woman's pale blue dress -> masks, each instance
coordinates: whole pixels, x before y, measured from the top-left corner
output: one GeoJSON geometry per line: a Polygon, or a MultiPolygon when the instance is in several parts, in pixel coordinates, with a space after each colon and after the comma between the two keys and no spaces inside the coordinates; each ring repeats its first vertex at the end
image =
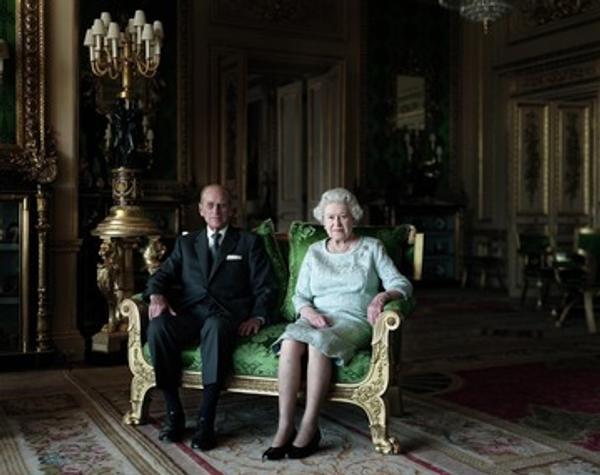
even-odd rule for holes
{"type": "Polygon", "coordinates": [[[369,345],[373,329],[367,318],[367,307],[382,287],[386,290],[397,290],[407,298],[412,292],[412,285],[396,268],[392,260],[387,254],[380,240],[369,237],[359,237],[358,242],[346,253],[330,253],[326,247],[327,239],[314,243],[309,248],[300,269],[293,301],[296,312],[306,305],[310,305],[327,318],[331,326],[321,329],[313,328],[309,322],[301,318],[289,325],[272,347],[278,353],[282,340],[289,339],[303,342],[318,348],[322,353],[334,360],[337,365],[346,365],[352,358],[356,351],[369,345]]]}

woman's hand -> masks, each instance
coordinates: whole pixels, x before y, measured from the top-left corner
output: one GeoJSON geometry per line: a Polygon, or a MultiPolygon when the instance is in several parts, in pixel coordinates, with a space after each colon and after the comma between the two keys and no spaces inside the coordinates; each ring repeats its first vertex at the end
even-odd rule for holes
{"type": "Polygon", "coordinates": [[[388,300],[388,296],[386,292],[380,292],[374,297],[368,307],[367,312],[368,321],[374,326],[380,314],[383,310],[384,305],[388,300]]]}
{"type": "Polygon", "coordinates": [[[165,296],[160,294],[152,294],[150,297],[150,305],[148,311],[149,319],[152,319],[167,311],[172,315],[176,315],[176,312],[173,310],[165,296]]]}
{"type": "Polygon", "coordinates": [[[312,327],[317,328],[325,328],[330,326],[330,323],[325,316],[318,312],[313,308],[309,306],[306,306],[300,309],[300,314],[302,318],[308,321],[312,327]]]}

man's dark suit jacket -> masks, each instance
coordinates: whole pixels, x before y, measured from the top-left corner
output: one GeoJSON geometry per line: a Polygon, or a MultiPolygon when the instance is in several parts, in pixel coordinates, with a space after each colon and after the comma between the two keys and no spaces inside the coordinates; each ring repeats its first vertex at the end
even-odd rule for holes
{"type": "Polygon", "coordinates": [[[210,272],[209,268],[209,250],[206,230],[195,232],[178,238],[171,254],[158,270],[149,278],[145,294],[147,298],[152,294],[160,294],[167,295],[174,286],[180,287],[180,294],[177,302],[170,302],[178,313],[194,314],[216,306],[227,316],[241,321],[251,317],[264,317],[268,323],[272,317],[277,299],[277,284],[267,255],[260,236],[229,226],[220,246],[219,253],[210,272]]]}

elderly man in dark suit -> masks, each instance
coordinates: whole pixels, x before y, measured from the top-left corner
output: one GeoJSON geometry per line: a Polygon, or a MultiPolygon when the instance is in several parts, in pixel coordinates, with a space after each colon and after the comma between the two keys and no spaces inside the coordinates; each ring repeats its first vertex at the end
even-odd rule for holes
{"type": "Polygon", "coordinates": [[[188,234],[177,239],[172,253],[157,272],[149,278],[145,295],[150,298],[148,340],[156,375],[156,386],[163,390],[167,411],[166,422],[159,435],[160,440],[174,442],[182,440],[185,424],[185,416],[178,392],[182,374],[181,350],[184,346],[199,340],[201,344],[203,393],[196,429],[191,444],[194,449],[208,450],[216,446],[214,420],[219,393],[232,364],[232,356],[236,335],[253,335],[267,322],[275,307],[277,291],[275,279],[261,239],[253,233],[242,231],[230,225],[232,211],[229,192],[220,185],[208,185],[201,191],[199,210],[207,225],[205,230],[188,234]],[[171,305],[166,296],[173,286],[179,286],[181,294],[176,307],[171,305]]]}

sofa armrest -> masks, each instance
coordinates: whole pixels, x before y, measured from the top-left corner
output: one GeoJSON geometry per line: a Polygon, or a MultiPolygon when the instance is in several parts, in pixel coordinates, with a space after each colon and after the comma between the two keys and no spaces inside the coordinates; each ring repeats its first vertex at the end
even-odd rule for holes
{"type": "Polygon", "coordinates": [[[144,333],[148,322],[148,307],[142,298],[141,294],[137,294],[122,301],[120,305],[121,315],[128,320],[128,360],[131,371],[135,374],[142,369],[146,369],[151,370],[151,368],[145,360],[143,356],[144,333]]]}
{"type": "Polygon", "coordinates": [[[398,313],[401,319],[407,318],[411,315],[414,310],[415,306],[415,301],[412,296],[405,299],[399,299],[391,300],[386,303],[384,307],[384,311],[393,311],[398,313]]]}
{"type": "Polygon", "coordinates": [[[391,331],[395,330],[400,326],[402,319],[401,315],[397,312],[393,310],[384,310],[379,316],[373,328],[373,331],[371,344],[373,348],[377,344],[381,343],[388,348],[389,335],[391,331]]]}
{"type": "MultiPolygon", "coordinates": [[[[398,380],[401,368],[402,340],[402,330],[396,326],[394,328],[390,328],[387,340],[390,369],[390,384],[394,386],[398,384],[398,380]]],[[[390,301],[384,306],[384,312],[382,312],[380,319],[389,312],[394,313],[398,315],[399,323],[402,324],[414,311],[416,304],[415,300],[412,296],[407,299],[398,299],[390,301]]]]}

